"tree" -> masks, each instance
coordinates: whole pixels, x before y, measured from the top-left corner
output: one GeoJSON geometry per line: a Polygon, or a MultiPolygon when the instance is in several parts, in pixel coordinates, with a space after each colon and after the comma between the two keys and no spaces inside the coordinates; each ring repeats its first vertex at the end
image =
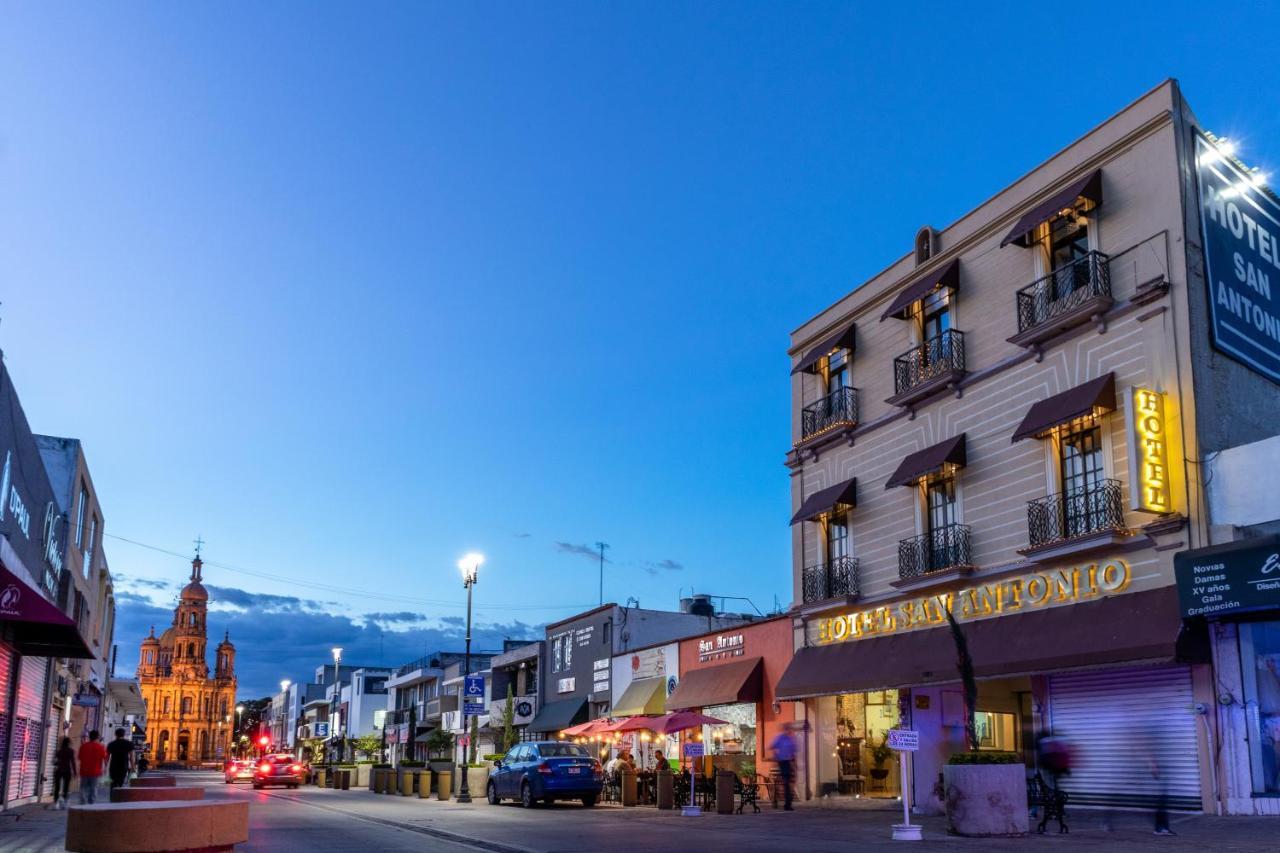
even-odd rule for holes
{"type": "Polygon", "coordinates": [[[454,743],[454,738],[451,733],[441,728],[437,728],[428,735],[426,743],[429,758],[437,758],[442,754],[451,753],[454,743]]]}
{"type": "Polygon", "coordinates": [[[356,752],[364,755],[366,759],[379,759],[382,746],[381,736],[376,734],[366,734],[353,739],[352,744],[353,748],[356,752]]]}
{"type": "Polygon", "coordinates": [[[946,607],[946,612],[957,654],[957,667],[962,683],[965,712],[965,725],[966,737],[970,751],[978,752],[979,746],[975,717],[978,690],[974,672],[974,667],[965,635],[958,623],[950,607],[946,607]]]}
{"type": "Polygon", "coordinates": [[[508,683],[506,701],[502,715],[502,733],[498,751],[505,754],[517,743],[517,736],[514,729],[514,701],[513,686],[508,683]]]}

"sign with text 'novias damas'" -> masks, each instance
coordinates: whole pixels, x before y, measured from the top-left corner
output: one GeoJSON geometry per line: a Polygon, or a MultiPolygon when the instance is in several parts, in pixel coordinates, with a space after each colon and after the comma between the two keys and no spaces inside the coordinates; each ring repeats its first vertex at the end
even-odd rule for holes
{"type": "Polygon", "coordinates": [[[1212,342],[1216,348],[1276,382],[1280,382],[1280,205],[1247,174],[1203,136],[1196,134],[1196,157],[1212,342]]]}
{"type": "Polygon", "coordinates": [[[1182,617],[1213,616],[1249,610],[1280,607],[1280,536],[1269,536],[1230,544],[1182,552],[1175,555],[1175,572],[1182,617]]]}

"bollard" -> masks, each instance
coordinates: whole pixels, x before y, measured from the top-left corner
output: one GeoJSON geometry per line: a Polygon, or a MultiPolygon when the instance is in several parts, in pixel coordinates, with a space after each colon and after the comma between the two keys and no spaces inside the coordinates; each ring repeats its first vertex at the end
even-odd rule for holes
{"type": "Polygon", "coordinates": [[[326,787],[327,779],[327,768],[316,768],[316,785],[320,787],[326,787]]]}
{"type": "Polygon", "coordinates": [[[440,801],[447,801],[450,799],[452,787],[452,772],[447,770],[437,771],[437,796],[440,801]]]}
{"type": "Polygon", "coordinates": [[[663,770],[658,772],[656,779],[656,796],[658,809],[667,810],[674,808],[674,775],[668,770],[663,770]]]}
{"type": "Polygon", "coordinates": [[[435,785],[434,782],[435,773],[427,768],[421,771],[418,780],[417,789],[418,797],[422,799],[426,799],[430,797],[434,790],[435,785]]]}
{"type": "Polygon", "coordinates": [[[734,784],[735,774],[731,771],[722,770],[717,773],[715,781],[716,799],[716,810],[718,814],[732,814],[734,810],[734,784]]]}
{"type": "Polygon", "coordinates": [[[399,774],[399,794],[402,796],[411,796],[414,792],[415,772],[410,769],[402,769],[399,774]]]}
{"type": "Polygon", "coordinates": [[[624,770],[620,775],[621,783],[621,806],[633,806],[637,805],[637,779],[635,774],[624,770]]]}
{"type": "Polygon", "coordinates": [[[399,790],[399,771],[393,768],[387,772],[387,777],[385,793],[390,794],[397,794],[399,790]]]}

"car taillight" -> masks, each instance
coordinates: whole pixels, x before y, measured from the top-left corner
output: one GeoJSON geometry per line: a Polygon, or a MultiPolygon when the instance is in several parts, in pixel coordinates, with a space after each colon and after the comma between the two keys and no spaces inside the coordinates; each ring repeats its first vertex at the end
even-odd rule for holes
{"type": "Polygon", "coordinates": [[[270,774],[271,770],[271,765],[264,763],[258,767],[258,772],[265,775],[270,774]]]}
{"type": "Polygon", "coordinates": [[[302,771],[301,765],[295,764],[291,768],[293,773],[298,773],[302,771]]]}
{"type": "Polygon", "coordinates": [[[542,774],[551,774],[553,771],[552,767],[545,761],[537,766],[537,771],[542,774]]]}

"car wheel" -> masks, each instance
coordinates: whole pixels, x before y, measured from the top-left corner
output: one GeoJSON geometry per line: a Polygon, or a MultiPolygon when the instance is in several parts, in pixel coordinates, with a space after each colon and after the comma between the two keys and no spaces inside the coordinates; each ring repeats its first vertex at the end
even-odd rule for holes
{"type": "Polygon", "coordinates": [[[232,784],[232,781],[234,780],[228,779],[224,779],[225,784],[232,784]]]}
{"type": "Polygon", "coordinates": [[[257,790],[261,790],[264,786],[258,783],[253,783],[253,789],[257,790]]]}
{"type": "Polygon", "coordinates": [[[531,787],[527,781],[521,785],[520,799],[522,807],[528,809],[536,805],[536,801],[532,794],[531,787]]]}
{"type": "Polygon", "coordinates": [[[589,808],[594,807],[597,801],[597,796],[593,794],[582,796],[582,803],[584,807],[589,808]]]}
{"type": "Polygon", "coordinates": [[[494,782],[490,781],[487,786],[486,794],[488,803],[491,805],[499,805],[501,801],[497,794],[496,786],[494,782]]]}

